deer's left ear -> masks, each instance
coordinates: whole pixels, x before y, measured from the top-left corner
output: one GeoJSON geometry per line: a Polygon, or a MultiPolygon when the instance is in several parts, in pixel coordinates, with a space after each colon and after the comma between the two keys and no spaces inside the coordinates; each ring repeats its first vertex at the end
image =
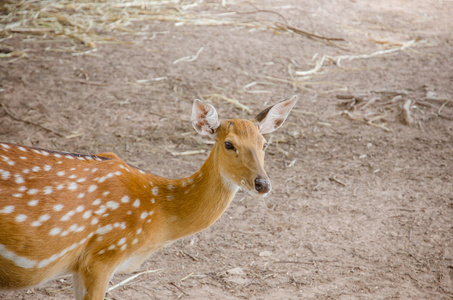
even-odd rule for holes
{"type": "Polygon", "coordinates": [[[261,134],[271,133],[280,127],[284,122],[288,116],[291,110],[294,106],[298,100],[298,96],[294,94],[290,99],[286,100],[274,105],[267,108],[258,114],[255,118],[259,125],[259,129],[261,134]]]}

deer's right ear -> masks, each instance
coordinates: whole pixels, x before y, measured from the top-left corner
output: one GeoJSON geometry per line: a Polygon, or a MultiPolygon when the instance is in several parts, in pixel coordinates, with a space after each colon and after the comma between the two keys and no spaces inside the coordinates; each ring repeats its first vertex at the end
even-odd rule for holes
{"type": "Polygon", "coordinates": [[[212,137],[215,133],[216,129],[219,127],[220,123],[218,119],[218,114],[214,107],[208,103],[204,102],[200,100],[196,99],[193,104],[191,120],[192,125],[199,134],[204,135],[208,135],[212,137]]]}

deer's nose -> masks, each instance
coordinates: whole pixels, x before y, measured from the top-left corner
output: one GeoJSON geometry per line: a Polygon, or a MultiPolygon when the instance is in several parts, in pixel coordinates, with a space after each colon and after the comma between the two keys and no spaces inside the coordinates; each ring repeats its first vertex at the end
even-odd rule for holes
{"type": "Polygon", "coordinates": [[[268,193],[271,189],[271,184],[268,178],[261,178],[259,177],[255,179],[255,189],[258,193],[263,194],[268,193]]]}

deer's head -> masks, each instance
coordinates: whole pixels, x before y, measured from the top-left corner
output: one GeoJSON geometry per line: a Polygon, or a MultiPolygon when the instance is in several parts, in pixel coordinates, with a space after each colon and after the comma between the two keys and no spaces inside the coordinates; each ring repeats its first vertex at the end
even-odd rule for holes
{"type": "Polygon", "coordinates": [[[237,119],[223,120],[219,121],[217,112],[213,106],[205,102],[198,100],[194,101],[191,121],[196,131],[202,135],[207,135],[216,142],[213,151],[217,151],[219,169],[224,180],[229,183],[243,188],[252,194],[258,196],[263,196],[271,191],[271,183],[264,169],[264,151],[267,146],[266,140],[263,135],[274,131],[283,124],[297,100],[297,95],[289,99],[267,108],[260,113],[252,120],[237,119]]]}

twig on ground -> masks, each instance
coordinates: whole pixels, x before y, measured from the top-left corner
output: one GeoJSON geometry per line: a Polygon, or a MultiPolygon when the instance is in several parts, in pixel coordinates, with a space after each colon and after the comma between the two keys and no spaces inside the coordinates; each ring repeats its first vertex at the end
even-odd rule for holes
{"type": "Polygon", "coordinates": [[[203,154],[207,151],[203,150],[188,150],[190,151],[178,152],[171,152],[170,151],[171,155],[176,156],[185,156],[190,155],[203,154]]]}
{"type": "Polygon", "coordinates": [[[276,29],[280,30],[284,30],[293,32],[299,34],[304,35],[310,38],[321,39],[321,40],[332,41],[344,41],[344,39],[342,38],[333,38],[321,36],[311,33],[301,30],[292,26],[291,26],[277,22],[274,22],[274,25],[276,29]]]}
{"type": "Polygon", "coordinates": [[[382,55],[390,54],[395,52],[402,51],[408,48],[413,46],[415,44],[416,40],[412,40],[405,43],[404,43],[399,47],[394,48],[390,49],[377,51],[369,54],[353,55],[331,56],[328,57],[333,60],[337,65],[337,66],[341,66],[341,62],[342,60],[346,60],[351,61],[357,59],[361,59],[370,58],[382,55]]]}
{"type": "Polygon", "coordinates": [[[336,178],[337,175],[336,175],[329,177],[329,180],[337,183],[343,186],[347,186],[348,185],[344,182],[336,178]]]}
{"type": "Polygon", "coordinates": [[[324,55],[319,59],[317,60],[314,68],[310,70],[306,71],[297,71],[294,73],[298,76],[305,76],[313,74],[319,71],[321,68],[326,58],[326,55],[324,55]]]}
{"type": "Polygon", "coordinates": [[[202,47],[201,47],[194,56],[188,56],[180,58],[172,62],[174,63],[172,64],[176,64],[183,61],[190,62],[192,62],[196,60],[199,56],[200,55],[204,48],[202,47]]]}
{"type": "Polygon", "coordinates": [[[410,109],[412,102],[409,98],[404,104],[403,103],[402,109],[400,114],[401,122],[406,125],[411,125],[415,122],[414,121],[412,117],[410,109]]]}
{"type": "Polygon", "coordinates": [[[337,260],[319,259],[309,259],[305,261],[276,261],[272,263],[277,263],[294,264],[311,264],[311,265],[319,262],[322,263],[331,263],[339,262],[341,261],[337,260]]]}
{"type": "Polygon", "coordinates": [[[150,270],[141,272],[130,277],[111,287],[107,290],[108,292],[126,284],[127,283],[144,274],[155,273],[163,270],[165,269],[157,269],[155,270],[150,270]]]}
{"type": "Polygon", "coordinates": [[[1,105],[7,114],[12,118],[17,121],[23,122],[24,123],[33,125],[41,128],[45,130],[55,134],[60,137],[65,137],[65,135],[63,134],[38,123],[28,120],[24,120],[18,117],[11,113],[5,104],[5,103],[2,102],[1,105]]]}
{"type": "Polygon", "coordinates": [[[252,114],[252,110],[248,107],[245,105],[241,103],[236,99],[230,98],[222,94],[212,94],[203,96],[204,97],[209,100],[210,100],[213,98],[219,98],[224,100],[234,105],[235,107],[240,109],[244,111],[249,114],[252,114]]]}
{"type": "Polygon", "coordinates": [[[306,115],[310,115],[316,117],[318,117],[318,114],[316,113],[303,110],[293,109],[292,112],[294,112],[306,115]]]}
{"type": "Polygon", "coordinates": [[[190,258],[194,261],[198,261],[198,258],[197,258],[190,254],[184,251],[180,250],[180,253],[190,258]]]}
{"type": "Polygon", "coordinates": [[[182,293],[186,296],[190,296],[186,293],[179,287],[173,282],[170,282],[171,285],[175,287],[182,293]]]}
{"type": "Polygon", "coordinates": [[[348,111],[346,110],[342,112],[341,111],[340,115],[345,116],[349,119],[355,121],[363,122],[368,125],[382,129],[388,132],[391,132],[391,130],[383,124],[376,124],[372,122],[377,120],[380,119],[381,119],[387,115],[385,114],[381,115],[373,118],[374,119],[368,120],[361,116],[355,116],[348,111]]]}

